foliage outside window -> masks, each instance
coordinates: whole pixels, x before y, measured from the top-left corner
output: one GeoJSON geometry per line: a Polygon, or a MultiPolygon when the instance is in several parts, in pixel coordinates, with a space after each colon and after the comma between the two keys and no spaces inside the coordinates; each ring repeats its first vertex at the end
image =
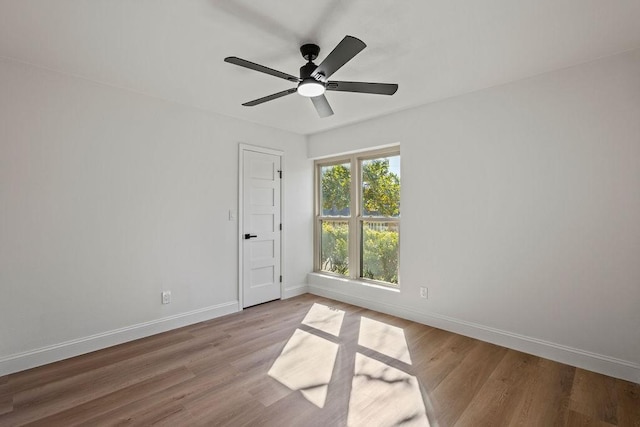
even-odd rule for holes
{"type": "Polygon", "coordinates": [[[397,150],[391,151],[358,154],[350,157],[317,162],[317,234],[316,270],[357,279],[372,280],[397,287],[399,280],[400,174],[400,156],[397,150]]]}

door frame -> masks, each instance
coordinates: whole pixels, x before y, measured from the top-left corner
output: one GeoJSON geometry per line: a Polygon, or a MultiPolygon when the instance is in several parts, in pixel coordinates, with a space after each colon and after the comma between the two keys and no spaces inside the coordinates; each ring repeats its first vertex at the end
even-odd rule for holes
{"type": "MultiPolygon", "coordinates": [[[[238,311],[243,311],[244,307],[243,269],[244,265],[243,252],[243,245],[244,241],[242,233],[242,229],[244,222],[244,179],[243,175],[244,171],[244,152],[249,151],[278,156],[280,157],[280,167],[283,172],[284,170],[284,151],[275,149],[251,145],[243,143],[239,143],[238,150],[238,212],[237,219],[238,253],[238,311]]],[[[280,221],[283,226],[280,232],[280,272],[283,278],[282,282],[280,282],[280,300],[283,296],[285,279],[284,274],[284,268],[285,264],[284,259],[285,248],[284,239],[284,220],[285,222],[284,213],[284,172],[280,180],[280,221]]]]}

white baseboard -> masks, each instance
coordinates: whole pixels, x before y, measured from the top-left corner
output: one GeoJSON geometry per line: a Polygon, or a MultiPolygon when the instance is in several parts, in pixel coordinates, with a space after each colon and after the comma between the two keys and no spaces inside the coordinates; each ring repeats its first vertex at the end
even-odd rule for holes
{"type": "Polygon", "coordinates": [[[509,332],[433,313],[425,313],[404,307],[360,297],[320,286],[308,284],[309,293],[389,314],[448,331],[456,333],[562,363],[640,384],[640,365],[635,363],[554,343],[509,332]]]}
{"type": "Polygon", "coordinates": [[[37,349],[0,358],[0,376],[2,376],[76,356],[171,330],[237,312],[240,308],[237,300],[163,318],[97,334],[37,349]]]}
{"type": "Polygon", "coordinates": [[[308,285],[304,284],[300,285],[286,288],[283,290],[283,294],[282,299],[286,299],[290,298],[307,293],[308,293],[308,285]]]}

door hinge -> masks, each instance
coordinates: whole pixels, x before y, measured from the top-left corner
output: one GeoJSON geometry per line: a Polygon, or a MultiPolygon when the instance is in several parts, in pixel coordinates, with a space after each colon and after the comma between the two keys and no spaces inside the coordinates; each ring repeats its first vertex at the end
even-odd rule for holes
{"type": "Polygon", "coordinates": [[[278,174],[279,174],[279,178],[282,178],[282,172],[284,171],[280,170],[277,170],[278,174]]]}
{"type": "Polygon", "coordinates": [[[281,274],[279,277],[279,282],[282,283],[282,279],[283,279],[281,274]]]}
{"type": "Polygon", "coordinates": [[[282,223],[280,223],[279,225],[279,229],[281,232],[283,228],[282,227],[282,223]]]}

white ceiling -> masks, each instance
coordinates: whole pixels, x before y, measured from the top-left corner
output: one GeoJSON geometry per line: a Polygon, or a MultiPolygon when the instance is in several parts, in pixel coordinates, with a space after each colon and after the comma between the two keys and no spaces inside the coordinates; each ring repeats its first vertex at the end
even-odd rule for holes
{"type": "Polygon", "coordinates": [[[640,47],[640,0],[417,0],[403,1],[381,0],[281,0],[275,1],[221,0],[0,0],[0,55],[50,69],[234,117],[302,134],[309,134],[465,93],[640,47]],[[331,79],[399,83],[399,90],[393,97],[335,92],[326,94],[336,114],[330,118],[319,119],[310,101],[295,94],[254,107],[241,107],[241,103],[292,87],[290,82],[222,62],[226,56],[236,56],[295,75],[304,61],[298,50],[301,44],[312,42],[321,46],[318,64],[346,34],[362,39],[369,46],[333,75],[331,79]]]}

